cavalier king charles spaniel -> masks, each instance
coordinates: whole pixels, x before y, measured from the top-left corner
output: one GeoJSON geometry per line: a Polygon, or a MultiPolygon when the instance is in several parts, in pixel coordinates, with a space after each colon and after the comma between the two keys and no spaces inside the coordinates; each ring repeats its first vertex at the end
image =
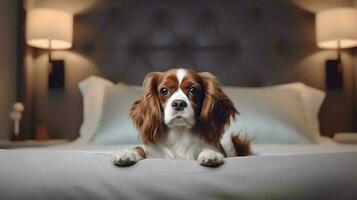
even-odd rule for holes
{"type": "Polygon", "coordinates": [[[113,157],[113,163],[118,166],[129,166],[143,159],[148,158],[187,159],[197,160],[202,166],[215,167],[222,165],[224,162],[224,157],[245,156],[251,154],[250,143],[247,139],[240,139],[238,135],[231,135],[227,137],[222,137],[225,133],[225,128],[230,125],[231,120],[235,120],[238,113],[232,101],[224,94],[218,81],[212,74],[206,72],[200,73],[194,71],[190,69],[173,69],[166,72],[154,72],[147,75],[143,83],[144,93],[142,98],[134,102],[130,112],[130,116],[139,131],[141,140],[145,146],[128,149],[124,149],[114,152],[113,157]]]}

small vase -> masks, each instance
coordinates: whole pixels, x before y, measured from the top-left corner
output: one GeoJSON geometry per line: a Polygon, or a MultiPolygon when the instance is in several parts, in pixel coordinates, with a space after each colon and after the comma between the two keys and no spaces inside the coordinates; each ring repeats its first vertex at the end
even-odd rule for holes
{"type": "Polygon", "coordinates": [[[37,127],[36,132],[35,139],[38,140],[48,140],[50,139],[49,132],[47,125],[44,123],[39,123],[37,127]]]}

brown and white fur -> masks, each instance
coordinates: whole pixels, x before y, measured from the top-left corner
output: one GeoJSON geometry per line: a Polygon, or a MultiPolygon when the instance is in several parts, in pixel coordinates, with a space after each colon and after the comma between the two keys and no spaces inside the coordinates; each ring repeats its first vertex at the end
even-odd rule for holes
{"type": "Polygon", "coordinates": [[[142,159],[149,158],[186,159],[198,160],[201,165],[212,167],[221,166],[224,162],[224,157],[243,156],[252,154],[251,153],[249,140],[241,140],[238,135],[227,136],[223,137],[225,132],[225,128],[229,125],[231,120],[235,120],[238,113],[231,100],[224,94],[218,81],[212,74],[206,72],[198,73],[189,69],[173,69],[163,73],[157,72],[149,73],[146,77],[143,84],[144,89],[144,93],[143,97],[135,102],[131,109],[130,116],[134,122],[140,133],[140,137],[145,146],[131,149],[125,149],[114,152],[113,157],[113,164],[120,166],[126,166],[131,165],[142,159]]]}

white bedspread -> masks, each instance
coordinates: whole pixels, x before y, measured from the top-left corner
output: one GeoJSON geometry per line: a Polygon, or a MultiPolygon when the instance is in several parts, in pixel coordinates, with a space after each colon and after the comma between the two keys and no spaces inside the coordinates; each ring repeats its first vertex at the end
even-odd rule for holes
{"type": "Polygon", "coordinates": [[[357,146],[327,145],[306,145],[302,146],[286,145],[254,145],[253,149],[263,155],[245,157],[227,158],[223,166],[213,169],[200,166],[197,161],[181,160],[146,159],[132,166],[121,168],[114,166],[111,162],[111,151],[122,147],[108,146],[103,147],[87,145],[67,145],[48,148],[5,150],[0,150],[0,199],[126,199],[138,200],[143,199],[267,199],[354,199],[357,195],[357,146]]]}
{"type": "MultiPolygon", "coordinates": [[[[321,144],[302,145],[286,144],[258,144],[252,145],[253,152],[260,156],[279,155],[307,154],[318,153],[328,153],[351,152],[357,152],[357,145],[350,145],[352,144],[347,145],[334,143],[330,142],[325,142],[327,143],[321,144]]],[[[87,144],[69,143],[71,144],[52,146],[47,149],[66,151],[74,151],[87,153],[106,154],[112,154],[116,150],[124,148],[131,148],[139,145],[138,144],[124,145],[101,145],[87,144]]]]}

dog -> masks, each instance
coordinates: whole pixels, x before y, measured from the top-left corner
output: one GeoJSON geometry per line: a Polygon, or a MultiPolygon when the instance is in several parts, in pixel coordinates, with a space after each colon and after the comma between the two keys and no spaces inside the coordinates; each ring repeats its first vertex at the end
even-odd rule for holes
{"type": "Polygon", "coordinates": [[[143,85],[144,93],[142,98],[134,102],[130,112],[130,116],[139,132],[140,138],[144,146],[140,146],[130,149],[123,149],[113,153],[113,163],[118,166],[129,166],[143,159],[148,158],[187,159],[197,160],[202,166],[211,167],[217,167],[223,164],[225,157],[244,156],[251,155],[250,142],[247,138],[241,139],[238,134],[229,136],[228,139],[224,139],[225,129],[230,124],[231,120],[236,120],[236,115],[239,114],[233,103],[223,91],[218,81],[215,76],[207,72],[198,73],[192,69],[174,69],[164,72],[154,72],[150,73],[145,77],[143,85]]]}

